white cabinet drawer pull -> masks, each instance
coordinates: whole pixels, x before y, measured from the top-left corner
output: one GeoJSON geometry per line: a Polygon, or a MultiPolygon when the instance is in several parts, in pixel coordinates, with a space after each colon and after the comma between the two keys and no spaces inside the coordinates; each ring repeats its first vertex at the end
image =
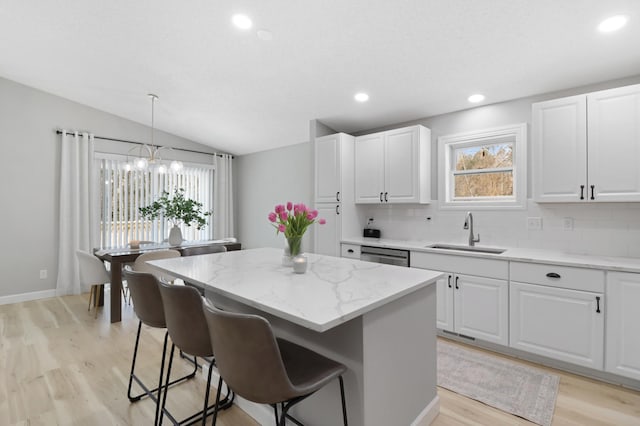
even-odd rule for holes
{"type": "Polygon", "coordinates": [[[550,278],[554,278],[557,279],[562,277],[558,274],[554,272],[549,272],[551,273],[547,273],[546,276],[550,278]]]}

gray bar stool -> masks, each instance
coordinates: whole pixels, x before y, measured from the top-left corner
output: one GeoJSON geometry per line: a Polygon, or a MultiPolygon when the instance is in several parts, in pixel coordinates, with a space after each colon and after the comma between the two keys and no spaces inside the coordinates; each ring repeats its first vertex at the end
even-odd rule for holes
{"type": "Polygon", "coordinates": [[[173,285],[160,282],[159,287],[165,313],[168,332],[173,344],[169,358],[166,379],[166,383],[169,383],[175,348],[177,347],[186,354],[210,360],[210,364],[205,393],[203,409],[179,422],[166,410],[167,392],[163,395],[160,417],[160,425],[165,414],[174,425],[185,425],[192,424],[201,420],[204,426],[207,417],[219,409],[225,409],[231,407],[235,394],[229,398],[229,392],[222,401],[219,397],[222,383],[219,384],[218,395],[215,405],[208,406],[212,371],[215,364],[214,354],[207,325],[202,308],[202,299],[199,292],[194,287],[173,285]]]}
{"type": "Polygon", "coordinates": [[[139,272],[147,272],[153,274],[161,281],[170,282],[176,278],[167,275],[150,265],[146,263],[148,261],[181,257],[181,255],[179,251],[171,249],[161,250],[147,252],[142,254],[136,258],[132,265],[132,270],[139,272]]]}
{"type": "Polygon", "coordinates": [[[195,363],[193,372],[169,383],[162,385],[168,340],[168,332],[165,333],[158,385],[155,389],[149,389],[135,373],[135,369],[141,329],[143,323],[147,326],[155,328],[166,328],[166,323],[164,309],[158,285],[159,281],[155,276],[149,273],[124,270],[123,274],[128,283],[130,294],[134,304],[134,310],[139,319],[127,394],[130,402],[136,402],[146,395],[156,403],[156,410],[154,424],[157,424],[159,419],[160,401],[162,390],[177,383],[193,378],[198,370],[195,363]],[[138,395],[132,395],[132,388],[133,380],[145,391],[138,395]]]}
{"type": "MultiPolygon", "coordinates": [[[[284,426],[287,418],[299,424],[301,423],[287,414],[291,407],[313,394],[335,378],[339,379],[342,407],[343,423],[347,426],[347,416],[343,380],[342,376],[347,369],[344,365],[294,343],[275,337],[268,321],[261,316],[221,311],[204,300],[203,305],[220,378],[216,400],[218,401],[220,394],[220,382],[224,379],[230,389],[238,395],[250,401],[273,405],[277,426],[284,426]],[[277,404],[281,404],[282,414],[278,415],[277,404]]],[[[212,425],[216,425],[217,411],[214,415],[212,425]]]]}

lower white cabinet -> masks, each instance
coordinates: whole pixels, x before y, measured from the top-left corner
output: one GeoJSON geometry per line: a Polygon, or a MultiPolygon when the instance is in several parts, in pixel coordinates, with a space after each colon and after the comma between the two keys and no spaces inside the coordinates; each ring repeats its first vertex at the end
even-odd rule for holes
{"type": "Polygon", "coordinates": [[[312,225],[314,232],[314,253],[319,254],[340,257],[341,221],[340,210],[342,206],[338,203],[323,203],[314,205],[318,212],[318,218],[323,218],[327,222],[323,225],[317,224],[312,225]]]}
{"type": "Polygon", "coordinates": [[[453,274],[448,274],[444,277],[436,281],[437,299],[437,304],[436,308],[437,312],[437,328],[453,332],[454,330],[454,306],[452,284],[453,274]]]}
{"type": "Polygon", "coordinates": [[[511,281],[510,286],[510,346],[518,349],[583,366],[599,369],[603,369],[604,341],[604,299],[602,293],[597,293],[511,281]]]}
{"type": "Polygon", "coordinates": [[[508,312],[508,262],[491,259],[484,259],[418,252],[411,252],[411,266],[424,269],[441,270],[447,267],[458,272],[446,272],[446,276],[437,281],[437,328],[444,330],[507,346],[509,337],[508,312]],[[480,274],[489,276],[478,276],[472,274],[480,274]]]}
{"type": "Polygon", "coordinates": [[[606,358],[605,370],[612,373],[635,379],[640,381],[640,310],[639,306],[640,298],[640,274],[615,272],[607,272],[606,293],[607,297],[606,358]]]}
{"type": "Polygon", "coordinates": [[[349,258],[354,259],[360,259],[361,249],[361,245],[343,243],[342,245],[341,243],[341,257],[349,258]]]}
{"type": "Polygon", "coordinates": [[[504,345],[508,345],[508,282],[504,280],[466,275],[456,274],[453,278],[454,331],[460,334],[477,338],[490,342],[504,345]]]}

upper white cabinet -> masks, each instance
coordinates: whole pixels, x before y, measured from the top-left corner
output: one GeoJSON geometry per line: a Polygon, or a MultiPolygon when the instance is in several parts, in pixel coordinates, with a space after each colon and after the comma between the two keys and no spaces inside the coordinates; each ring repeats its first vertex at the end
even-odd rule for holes
{"type": "Polygon", "coordinates": [[[355,138],[355,203],[430,203],[430,131],[427,127],[417,125],[358,137],[355,138]]]}
{"type": "Polygon", "coordinates": [[[588,154],[589,200],[604,201],[640,201],[640,169],[638,165],[640,161],[640,85],[597,92],[588,95],[587,99],[588,121],[588,154]]]}
{"type": "Polygon", "coordinates": [[[636,167],[640,159],[640,84],[532,104],[533,165],[534,177],[533,189],[535,200],[539,202],[589,202],[640,201],[640,168],[636,167]]]}
{"type": "Polygon", "coordinates": [[[577,96],[533,104],[532,111],[533,161],[534,183],[535,201],[554,201],[561,202],[578,201],[583,198],[587,179],[586,112],[586,95],[577,96]]]}
{"type": "Polygon", "coordinates": [[[316,139],[314,147],[315,173],[314,179],[315,185],[315,201],[319,203],[326,202],[340,202],[341,182],[341,139],[347,137],[347,135],[339,133],[322,137],[316,139]]]}
{"type": "Polygon", "coordinates": [[[637,305],[640,300],[640,274],[613,272],[608,272],[606,293],[607,297],[606,348],[606,358],[605,370],[609,372],[635,379],[640,381],[640,310],[637,305]]]}

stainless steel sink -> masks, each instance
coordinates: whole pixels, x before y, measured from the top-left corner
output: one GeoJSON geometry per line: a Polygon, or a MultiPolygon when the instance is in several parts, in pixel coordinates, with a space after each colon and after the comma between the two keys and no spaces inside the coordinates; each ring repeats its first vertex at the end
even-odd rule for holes
{"type": "Polygon", "coordinates": [[[425,247],[429,248],[445,250],[451,250],[471,252],[482,253],[496,254],[500,254],[506,251],[506,249],[492,248],[477,246],[454,245],[448,244],[434,244],[425,247]]]}

